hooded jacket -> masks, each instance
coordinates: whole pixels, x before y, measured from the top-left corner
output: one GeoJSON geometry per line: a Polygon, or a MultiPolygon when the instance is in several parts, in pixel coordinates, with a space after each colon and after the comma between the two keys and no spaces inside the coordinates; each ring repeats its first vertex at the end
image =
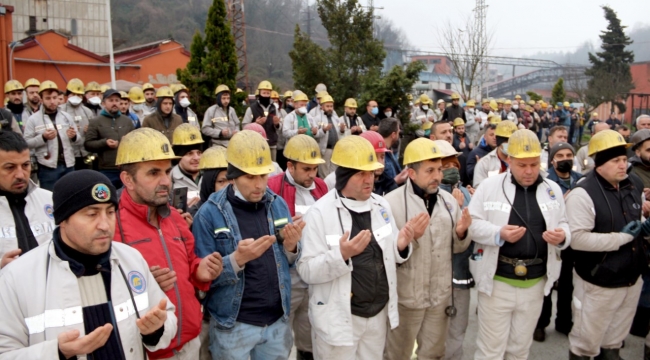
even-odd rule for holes
{"type": "Polygon", "coordinates": [[[91,119],[85,139],[84,145],[87,152],[97,153],[99,161],[99,169],[106,169],[117,170],[117,166],[115,165],[117,153],[117,148],[111,148],[106,144],[108,139],[120,141],[124,136],[134,129],[133,123],[130,118],[123,115],[119,112],[114,116],[104,110],[103,109],[98,117],[91,119]]]}
{"type": "Polygon", "coordinates": [[[635,174],[642,180],[644,188],[650,188],[650,166],[643,162],[642,159],[637,156],[633,156],[628,160],[630,164],[630,168],[631,172],[635,174]]]}
{"type": "Polygon", "coordinates": [[[156,111],[152,113],[145,117],[142,123],[142,127],[148,127],[153,129],[159,131],[169,139],[170,143],[172,143],[173,133],[176,128],[183,123],[182,118],[178,115],[173,113],[173,110],[169,115],[164,115],[161,111],[159,106],[157,106],[156,111]]]}

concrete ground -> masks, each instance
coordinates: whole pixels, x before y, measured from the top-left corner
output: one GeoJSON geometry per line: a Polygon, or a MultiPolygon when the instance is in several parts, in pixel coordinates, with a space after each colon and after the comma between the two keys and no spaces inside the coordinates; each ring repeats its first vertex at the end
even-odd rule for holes
{"type": "MultiPolygon", "coordinates": [[[[555,292],[553,292],[553,318],[550,325],[546,330],[546,341],[542,343],[533,341],[530,353],[529,360],[559,360],[568,359],[569,343],[567,336],[555,331],[554,324],[556,297],[555,292]]],[[[473,289],[471,294],[470,313],[469,323],[464,344],[464,353],[463,360],[472,360],[476,348],[477,322],[476,308],[477,310],[477,291],[473,289]]],[[[629,335],[625,341],[625,347],[621,351],[621,358],[628,360],[643,359],[644,339],[639,337],[629,335]]],[[[295,359],[295,347],[290,355],[290,359],[295,359]]],[[[531,314],[531,316],[538,316],[538,314],[531,314]]],[[[418,359],[415,355],[411,359],[418,359]]]]}

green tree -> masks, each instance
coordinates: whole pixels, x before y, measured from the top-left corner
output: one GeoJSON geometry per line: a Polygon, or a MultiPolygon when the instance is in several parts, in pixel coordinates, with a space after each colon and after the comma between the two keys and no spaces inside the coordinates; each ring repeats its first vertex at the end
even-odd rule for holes
{"type": "Polygon", "coordinates": [[[596,107],[603,103],[610,102],[618,108],[620,112],[625,112],[626,108],[623,102],[625,95],[634,88],[629,65],[634,62],[634,52],[625,50],[625,47],[633,43],[623,30],[627,27],[622,25],[615,11],[607,6],[603,6],[605,17],[609,24],[606,31],[601,31],[602,51],[595,54],[589,53],[589,60],[592,66],[584,72],[590,79],[587,84],[586,99],[591,106],[596,107]]]}
{"type": "Polygon", "coordinates": [[[566,93],[564,87],[564,80],[563,78],[559,78],[557,82],[555,84],[552,90],[551,97],[551,103],[555,106],[558,102],[562,102],[564,101],[566,97],[566,93]]]}
{"type": "Polygon", "coordinates": [[[533,91],[527,91],[526,93],[530,98],[532,100],[536,101],[543,100],[543,97],[539,94],[533,91]]]}
{"type": "MultiPolygon", "coordinates": [[[[224,0],[214,0],[208,11],[208,16],[205,29],[205,39],[198,32],[194,36],[191,47],[191,59],[186,68],[177,70],[177,75],[180,81],[188,87],[194,101],[195,110],[201,115],[214,103],[214,91],[219,84],[226,84],[234,94],[236,87],[236,78],[238,70],[238,66],[234,41],[227,18],[224,0]]],[[[235,102],[231,104],[237,109],[242,105],[235,102]]]]}
{"type": "Polygon", "coordinates": [[[321,82],[326,84],[331,95],[340,102],[351,97],[357,98],[367,82],[373,82],[380,75],[384,59],[386,55],[382,42],[373,37],[373,13],[364,9],[357,0],[319,0],[317,4],[317,10],[323,26],[326,29],[330,47],[323,48],[316,44],[305,34],[300,32],[300,27],[296,27],[294,39],[294,48],[290,53],[293,69],[293,76],[296,87],[310,95],[317,83],[321,82]]]}

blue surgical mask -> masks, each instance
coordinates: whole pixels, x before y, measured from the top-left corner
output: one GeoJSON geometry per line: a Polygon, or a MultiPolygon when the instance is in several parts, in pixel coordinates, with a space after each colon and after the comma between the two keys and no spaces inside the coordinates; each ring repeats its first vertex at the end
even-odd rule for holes
{"type": "Polygon", "coordinates": [[[377,115],[379,111],[378,108],[379,107],[373,107],[371,111],[371,112],[373,115],[377,115]]]}

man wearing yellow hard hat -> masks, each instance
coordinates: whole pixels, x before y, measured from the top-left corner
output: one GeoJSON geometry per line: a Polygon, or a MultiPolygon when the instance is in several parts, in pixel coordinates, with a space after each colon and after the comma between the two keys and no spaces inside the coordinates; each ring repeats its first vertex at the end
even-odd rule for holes
{"type": "MultiPolygon", "coordinates": [[[[311,206],[328,192],[328,188],[324,181],[317,177],[318,168],[324,161],[321,157],[319,145],[314,139],[304,134],[300,134],[293,137],[288,141],[284,149],[284,155],[287,159],[287,171],[269,178],[268,187],[286,201],[292,217],[299,218],[305,215],[311,206]]],[[[290,268],[291,284],[291,306],[290,321],[294,336],[294,345],[298,351],[297,359],[313,359],[311,335],[311,327],[308,314],[309,300],[307,284],[301,280],[295,268],[290,268]]]]}
{"type": "MultiPolygon", "coordinates": [[[[587,144],[579,149],[574,159],[574,163],[580,165],[582,174],[585,175],[591,171],[595,168],[595,163],[593,157],[588,155],[589,149],[589,145],[587,144]]],[[[609,125],[601,121],[597,121],[590,129],[592,138],[596,134],[602,131],[609,129],[609,125]]]]}
{"type": "Polygon", "coordinates": [[[474,144],[470,140],[466,133],[465,128],[465,121],[461,118],[455,118],[452,124],[453,126],[453,147],[458,151],[462,153],[467,157],[474,147],[474,144]]]}
{"type": "Polygon", "coordinates": [[[388,329],[397,327],[399,322],[397,290],[396,265],[408,260],[412,250],[411,242],[414,234],[412,222],[408,222],[399,231],[389,205],[383,197],[372,194],[375,176],[374,171],[384,166],[377,161],[375,150],[369,141],[359,136],[349,136],[337,142],[331,160],[336,166],[336,186],[312,206],[305,216],[302,256],[299,260],[297,269],[300,276],[309,286],[309,312],[311,321],[314,359],[382,359],[388,329]]]}
{"type": "Polygon", "coordinates": [[[196,204],[200,199],[199,193],[200,189],[202,176],[199,167],[204,142],[198,128],[190,123],[180,124],[174,131],[172,143],[172,147],[175,154],[180,157],[178,164],[173,167],[171,172],[172,182],[172,189],[175,191],[181,188],[187,188],[187,206],[184,210],[196,204]]]}
{"type": "Polygon", "coordinates": [[[84,106],[90,110],[94,116],[98,116],[101,109],[101,96],[102,96],[100,84],[94,81],[90,81],[92,82],[88,82],[84,88],[84,97],[83,102],[84,106]]]}
{"type": "Polygon", "coordinates": [[[123,186],[120,176],[120,171],[116,164],[116,160],[119,144],[124,136],[135,129],[130,118],[122,114],[119,109],[121,94],[115,90],[109,89],[103,95],[103,100],[104,108],[97,117],[93,118],[89,124],[85,139],[84,146],[86,153],[96,153],[98,160],[98,168],[100,172],[107,176],[117,190],[123,186]]]}
{"type": "Polygon", "coordinates": [[[448,104],[446,104],[444,98],[443,100],[442,98],[437,100],[436,105],[434,111],[435,116],[436,120],[435,121],[442,118],[442,116],[448,104]]]}
{"type": "Polygon", "coordinates": [[[142,90],[145,98],[144,109],[144,115],[146,116],[155,112],[157,103],[157,92],[152,83],[146,83],[142,85],[142,90]]]}
{"type": "Polygon", "coordinates": [[[348,98],[344,104],[344,113],[340,120],[340,125],[344,130],[344,134],[340,137],[344,137],[350,135],[359,135],[366,130],[365,126],[363,122],[357,113],[357,101],[353,98],[348,98]]]}
{"type": "Polygon", "coordinates": [[[4,90],[5,96],[7,100],[6,109],[0,109],[0,126],[3,131],[13,131],[22,135],[23,131],[24,123],[30,115],[27,112],[23,103],[23,94],[24,88],[22,84],[16,80],[9,80],[5,85],[4,90]]]}
{"type": "Polygon", "coordinates": [[[421,127],[416,131],[416,137],[421,137],[425,136],[425,131],[423,127],[427,122],[431,123],[435,122],[438,118],[435,114],[433,108],[433,101],[429,98],[427,94],[422,94],[419,98],[419,106],[412,112],[411,116],[410,123],[421,127]]]}
{"type": "Polygon", "coordinates": [[[319,176],[322,180],[335,170],[335,166],[331,164],[330,160],[332,155],[332,151],[337,142],[344,134],[344,130],[341,128],[339,119],[334,109],[334,99],[329,95],[325,95],[320,98],[319,106],[315,108],[310,112],[320,129],[325,134],[319,139],[319,144],[323,158],[325,162],[319,165],[319,176]]]}
{"type": "Polygon", "coordinates": [[[643,284],[641,274],[647,270],[648,260],[646,251],[647,243],[644,237],[650,236],[650,221],[643,221],[642,206],[644,198],[642,181],[633,173],[628,173],[627,148],[632,145],[627,143],[620,134],[611,130],[604,130],[593,136],[589,143],[589,156],[594,156],[595,168],[567,195],[567,209],[571,214],[569,222],[573,239],[571,245],[575,253],[573,305],[573,328],[569,335],[570,359],[588,359],[592,357],[607,359],[620,359],[619,351],[631,327],[643,284]]]}
{"type": "Polygon", "coordinates": [[[74,146],[83,144],[84,140],[83,136],[79,135],[79,131],[71,115],[58,109],[58,99],[59,91],[56,83],[49,81],[43,81],[39,88],[39,93],[42,100],[42,106],[38,111],[30,116],[25,124],[24,136],[30,148],[35,153],[38,164],[38,178],[41,187],[51,191],[56,181],[66,174],[74,170],[75,162],[74,146]]]}
{"type": "Polygon", "coordinates": [[[287,142],[294,136],[301,134],[305,134],[314,138],[318,142],[325,135],[323,131],[318,125],[316,121],[307,111],[307,104],[309,100],[306,94],[301,91],[296,94],[299,90],[296,90],[293,97],[295,110],[288,114],[284,119],[282,129],[284,138],[287,142]]]}
{"type": "Polygon", "coordinates": [[[484,179],[506,172],[508,168],[508,164],[507,160],[508,156],[508,143],[509,139],[514,132],[517,131],[517,127],[512,121],[506,120],[497,124],[495,129],[496,143],[496,148],[478,161],[474,170],[473,183],[473,187],[476,188],[484,179]]]}
{"type": "Polygon", "coordinates": [[[210,137],[212,146],[219,145],[217,146],[227,147],[230,139],[239,129],[239,120],[234,109],[231,105],[231,92],[227,85],[221,84],[215,89],[216,103],[208,108],[205,112],[201,130],[203,134],[210,137]]]}
{"type": "Polygon", "coordinates": [[[195,294],[195,289],[207,292],[213,280],[217,278],[224,268],[221,256],[215,252],[205,253],[197,257],[195,239],[188,226],[189,214],[182,214],[168,204],[171,196],[174,206],[181,207],[173,194],[170,174],[172,167],[171,161],[178,158],[174,153],[168,139],[158,131],[145,127],[133,131],[122,138],[117,151],[116,165],[120,166],[120,177],[125,187],[119,197],[118,214],[115,229],[114,241],[124,243],[141,253],[150,268],[157,284],[150,283],[145,286],[159,286],[176,308],[178,316],[178,332],[167,348],[147,353],[150,359],[167,359],[175,356],[186,359],[197,359],[199,355],[202,313],[200,304],[195,294]]]}
{"type": "Polygon", "coordinates": [[[174,95],[171,89],[167,86],[163,86],[157,90],[156,95],[157,101],[153,112],[145,117],[142,123],[142,128],[152,128],[164,134],[171,142],[173,138],[173,133],[175,129],[183,123],[182,118],[173,112],[174,102],[174,95]]]}
{"type": "Polygon", "coordinates": [[[190,108],[191,102],[189,98],[189,91],[185,85],[181,84],[175,84],[171,86],[177,85],[171,90],[174,94],[174,113],[180,115],[184,123],[188,123],[197,128],[201,128],[197,114],[190,108]]]}
{"type": "Polygon", "coordinates": [[[487,124],[483,128],[483,135],[478,142],[477,146],[471,151],[467,158],[465,171],[469,184],[473,183],[474,174],[476,166],[480,159],[481,159],[493,151],[497,146],[496,136],[495,132],[497,126],[500,121],[500,117],[498,115],[491,118],[497,122],[492,123],[486,122],[487,124]]]}
{"type": "Polygon", "coordinates": [[[272,86],[269,81],[265,80],[260,82],[257,89],[259,93],[256,98],[258,100],[251,102],[243,118],[242,124],[255,123],[259,124],[265,129],[269,144],[273,161],[276,161],[277,146],[278,140],[278,133],[283,132],[282,125],[283,127],[281,116],[279,109],[274,106],[271,100],[272,86]]]}
{"type": "Polygon", "coordinates": [[[528,359],[538,316],[541,312],[544,295],[549,294],[560,273],[561,261],[556,253],[571,244],[571,236],[561,189],[555,182],[544,180],[540,174],[540,162],[541,146],[536,134],[529,130],[523,129],[513,132],[508,141],[508,171],[485,179],[477,189],[469,205],[469,211],[473,219],[470,229],[475,246],[470,262],[470,269],[476,282],[478,293],[478,327],[476,359],[528,359]]]}
{"type": "MultiPolygon", "coordinates": [[[[90,120],[100,115],[94,115],[90,109],[82,105],[84,94],[84,84],[80,79],[74,78],[69,81],[66,87],[65,95],[67,96],[67,101],[58,108],[72,116],[81,135],[85,137],[89,124],[90,120]]],[[[84,161],[90,153],[82,145],[74,147],[76,160],[75,169],[79,170],[89,167],[84,161]]],[[[120,187],[114,183],[117,189],[120,187]]]]}
{"type": "Polygon", "coordinates": [[[34,78],[29,78],[24,84],[25,91],[27,99],[26,108],[29,114],[30,115],[23,119],[23,122],[26,122],[27,118],[37,111],[38,111],[41,103],[41,99],[39,93],[40,82],[34,78]]]}
{"type": "Polygon", "coordinates": [[[409,222],[412,224],[418,246],[414,248],[411,257],[397,269],[397,289],[400,326],[390,331],[386,341],[385,359],[397,360],[410,358],[417,339],[417,357],[425,359],[442,359],[445,354],[445,343],[449,319],[456,315],[457,310],[451,300],[452,274],[452,256],[467,249],[471,241],[471,235],[467,232],[472,220],[467,208],[463,211],[457,200],[449,192],[439,190],[443,176],[441,158],[445,155],[434,141],[422,138],[410,142],[404,152],[404,165],[408,167],[408,179],[404,185],[386,196],[386,200],[395,214],[399,214],[395,219],[398,228],[403,227],[409,222]]]}
{"type": "Polygon", "coordinates": [[[476,110],[475,108],[476,104],[475,100],[471,99],[466,102],[465,113],[466,122],[465,124],[466,132],[470,138],[470,142],[474,143],[478,142],[478,135],[481,129],[480,118],[477,118],[476,110]]]}
{"type": "Polygon", "coordinates": [[[442,117],[439,119],[442,121],[446,121],[451,122],[458,118],[462,119],[465,124],[466,121],[465,112],[460,105],[460,95],[457,93],[453,93],[451,96],[451,106],[446,108],[443,113],[442,117]]]}
{"type": "Polygon", "coordinates": [[[197,255],[202,256],[218,251],[223,257],[224,271],[211,285],[211,290],[204,301],[204,310],[210,313],[210,348],[215,357],[238,359],[278,359],[288,359],[292,345],[292,335],[289,323],[291,296],[291,280],[289,269],[300,255],[300,240],[305,223],[301,220],[294,222],[286,202],[267,187],[268,176],[273,170],[270,148],[267,141],[255,131],[243,130],[233,136],[227,149],[227,174],[230,184],[219,192],[213,193],[197,212],[193,226],[197,255]]]}

